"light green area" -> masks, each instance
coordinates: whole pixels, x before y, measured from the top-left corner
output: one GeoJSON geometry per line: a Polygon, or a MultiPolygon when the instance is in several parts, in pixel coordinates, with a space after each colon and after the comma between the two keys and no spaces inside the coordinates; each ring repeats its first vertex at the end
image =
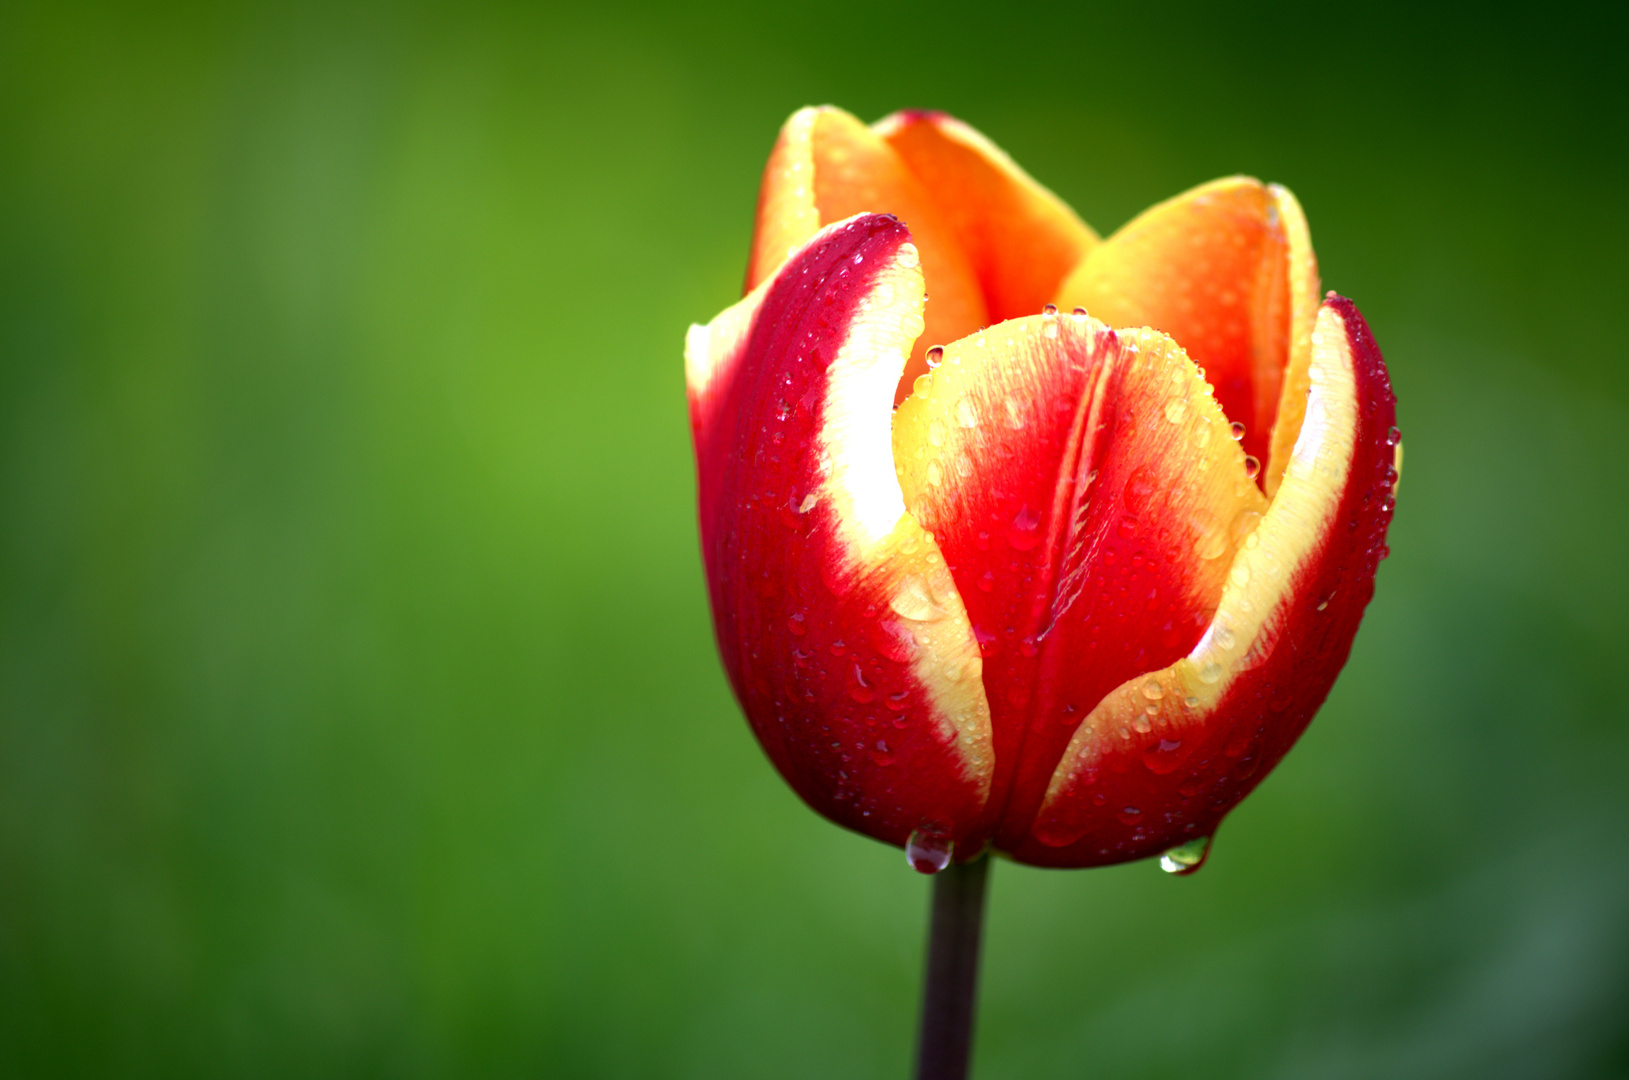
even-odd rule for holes
{"type": "Polygon", "coordinates": [[[1328,285],[1358,299],[1393,367],[1409,459],[1388,561],[1347,672],[1301,745],[1221,830],[1206,868],[1180,880],[1146,864],[1073,874],[995,867],[977,1076],[1138,1078],[1619,1077],[1629,1074],[1629,715],[1621,685],[1629,604],[1629,364],[1621,334],[1629,244],[1619,25],[1484,11],[1473,21],[1338,6],[995,9],[849,2],[812,10],[634,9],[611,1],[566,18],[522,9],[4,5],[0,28],[0,1076],[901,1078],[907,1074],[927,888],[898,854],[818,820],[772,774],[735,710],[713,652],[696,545],[680,354],[684,327],[732,301],[745,263],[758,173],[780,120],[801,104],[833,101],[868,119],[909,104],[950,109],[985,131],[1104,232],[1190,184],[1238,171],[1288,183],[1306,205],[1328,285]]]}

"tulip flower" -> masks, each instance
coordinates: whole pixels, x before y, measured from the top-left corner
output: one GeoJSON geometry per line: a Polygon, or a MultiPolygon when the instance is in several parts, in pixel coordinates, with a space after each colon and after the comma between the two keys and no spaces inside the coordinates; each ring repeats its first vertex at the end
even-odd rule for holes
{"type": "Polygon", "coordinates": [[[1321,293],[1303,210],[1287,189],[1240,177],[1211,182],[1148,210],[1106,240],[965,124],[935,113],[901,113],[868,127],[836,108],[801,110],[785,124],[764,175],[744,298],[687,337],[686,376],[698,474],[701,542],[719,648],[741,707],[771,761],[807,804],[836,823],[904,849],[927,872],[992,851],[1041,867],[1090,867],[1164,854],[1168,870],[1194,869],[1221,820],[1291,748],[1343,667],[1386,548],[1401,453],[1388,374],[1366,323],[1350,300],[1321,293]]]}

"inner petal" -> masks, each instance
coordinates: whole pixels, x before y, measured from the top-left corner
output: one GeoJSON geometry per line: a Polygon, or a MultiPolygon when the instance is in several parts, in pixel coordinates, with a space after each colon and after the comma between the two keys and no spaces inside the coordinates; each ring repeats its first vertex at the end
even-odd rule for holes
{"type": "MultiPolygon", "coordinates": [[[[1274,446],[1273,434],[1294,336],[1310,333],[1310,319],[1316,308],[1317,276],[1299,206],[1283,189],[1249,178],[1237,177],[1210,183],[1149,209],[1090,252],[1057,293],[1060,307],[1085,306],[1093,316],[1113,326],[1154,326],[1176,339],[1213,382],[1216,396],[1229,420],[1244,424],[1243,450],[1265,465],[1274,446]]],[[[1269,492],[1283,465],[1275,461],[1262,480],[1269,492]]]]}
{"type": "Polygon", "coordinates": [[[900,156],[934,200],[972,264],[992,323],[1038,313],[1081,259],[1101,241],[1062,200],[1034,180],[983,135],[952,117],[936,112],[908,111],[891,115],[872,126],[900,156]]]}
{"type": "Polygon", "coordinates": [[[1194,648],[1215,610],[1233,554],[1259,520],[1266,501],[1247,474],[1243,450],[1229,436],[1228,421],[1193,362],[1171,338],[1149,329],[1115,332],[1093,318],[1045,314],[1003,323],[946,347],[938,370],[922,379],[894,417],[894,456],[907,508],[940,545],[985,656],[984,681],[992,719],[995,765],[988,825],[1000,847],[1022,841],[1073,730],[1109,691],[1141,672],[1162,668],[1194,648]]]}
{"type": "Polygon", "coordinates": [[[892,214],[907,226],[920,256],[929,297],[925,312],[926,331],[915,343],[896,401],[907,392],[912,378],[926,370],[922,355],[931,344],[957,339],[990,321],[983,294],[968,257],[934,198],[896,152],[882,137],[844,110],[826,107],[801,110],[786,123],[766,167],[760,191],[754,250],[747,280],[748,291],[766,278],[785,260],[788,250],[804,242],[820,228],[862,213],[892,214]]]}

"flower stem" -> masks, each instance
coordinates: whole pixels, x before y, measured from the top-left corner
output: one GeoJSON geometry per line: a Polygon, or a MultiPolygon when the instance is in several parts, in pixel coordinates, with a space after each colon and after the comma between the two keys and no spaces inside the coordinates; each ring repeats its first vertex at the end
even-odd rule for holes
{"type": "Polygon", "coordinates": [[[934,882],[918,1054],[917,1080],[964,1080],[968,1076],[987,878],[991,859],[983,855],[969,862],[950,865],[936,875],[934,882]]]}

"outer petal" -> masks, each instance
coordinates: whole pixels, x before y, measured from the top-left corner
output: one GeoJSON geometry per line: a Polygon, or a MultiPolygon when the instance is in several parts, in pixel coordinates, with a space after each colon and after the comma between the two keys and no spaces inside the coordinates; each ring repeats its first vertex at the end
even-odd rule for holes
{"type": "Polygon", "coordinates": [[[1268,462],[1277,417],[1293,341],[1305,341],[1317,300],[1317,271],[1300,206],[1284,188],[1238,176],[1210,183],[1149,209],[1090,252],[1059,290],[1058,303],[1065,307],[1084,305],[1094,316],[1114,326],[1152,325],[1174,337],[1206,372],[1229,419],[1245,425],[1244,451],[1269,465],[1263,481],[1275,481],[1281,471],[1268,462]]]}
{"type": "Polygon", "coordinates": [[[1255,533],[1234,560],[1219,607],[1201,642],[1186,656],[1161,669],[1128,681],[1101,702],[1076,732],[1048,788],[1031,843],[1014,848],[1016,858],[1041,864],[1075,866],[1143,857],[1211,831],[1289,749],[1323,701],[1346,659],[1385,548],[1401,451],[1394,426],[1394,400],[1381,355],[1355,306],[1330,294],[1315,323],[1305,419],[1277,495],[1255,533]]]}
{"type": "Polygon", "coordinates": [[[1187,653],[1199,641],[1220,597],[1231,556],[1266,501],[1246,475],[1242,453],[1195,366],[1172,340],[1148,329],[1118,333],[1085,316],[1042,315],[1001,324],[947,348],[938,371],[922,379],[895,419],[895,456],[908,506],[943,548],[986,655],[984,677],[994,722],[996,773],[987,825],[1002,850],[1022,849],[1055,767],[1079,724],[1112,689],[1139,673],[1159,669],[1187,653]]]}
{"type": "Polygon", "coordinates": [[[905,511],[890,453],[889,427],[895,384],[922,326],[923,281],[917,252],[905,228],[891,217],[868,214],[826,228],[796,252],[776,274],[707,327],[693,327],[687,342],[687,378],[697,459],[702,546],[719,644],[730,680],[760,741],[783,776],[812,807],[841,824],[898,845],[919,829],[962,842],[983,813],[991,779],[990,724],[971,625],[936,544],[905,511]]]}
{"type": "Polygon", "coordinates": [[[940,112],[907,111],[891,115],[872,127],[895,150],[933,198],[971,262],[993,323],[1037,313],[1055,294],[1063,280],[1100,240],[1064,202],[1029,176],[1002,151],[973,128],[940,112]]]}
{"type": "Polygon", "coordinates": [[[925,369],[921,354],[932,343],[953,340],[990,321],[980,286],[967,255],[934,198],[890,145],[850,114],[830,106],[800,110],[787,121],[772,152],[761,183],[753,250],[746,283],[750,291],[782,265],[790,250],[807,241],[822,226],[866,212],[889,213],[909,226],[932,297],[926,312],[926,332],[912,349],[913,375],[925,369]]]}

